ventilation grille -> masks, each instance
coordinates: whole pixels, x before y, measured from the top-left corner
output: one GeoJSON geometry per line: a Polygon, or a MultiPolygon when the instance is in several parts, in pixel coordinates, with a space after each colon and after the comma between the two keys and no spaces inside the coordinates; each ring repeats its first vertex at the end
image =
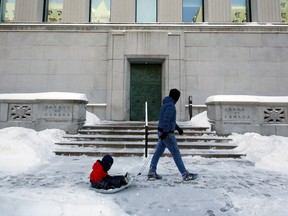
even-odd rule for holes
{"type": "Polygon", "coordinates": [[[32,111],[31,105],[10,105],[10,112],[9,116],[11,121],[27,121],[32,119],[31,114],[31,109],[32,111]]]}
{"type": "Polygon", "coordinates": [[[285,108],[281,108],[277,107],[278,108],[266,108],[264,111],[264,123],[284,123],[285,121],[285,108]]]}

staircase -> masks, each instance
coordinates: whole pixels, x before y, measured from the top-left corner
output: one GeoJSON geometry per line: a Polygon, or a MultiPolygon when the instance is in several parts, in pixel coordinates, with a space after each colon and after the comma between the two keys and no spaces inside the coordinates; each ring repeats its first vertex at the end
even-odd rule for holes
{"type": "MultiPolygon", "coordinates": [[[[93,126],[86,126],[80,129],[77,135],[68,135],[64,136],[62,141],[55,143],[57,147],[54,152],[57,155],[78,156],[83,155],[101,157],[107,154],[114,156],[143,156],[145,149],[145,130],[143,122],[108,122],[93,126]]],[[[181,136],[176,133],[177,140],[182,156],[199,156],[209,158],[238,158],[244,156],[232,150],[237,146],[231,142],[231,140],[226,137],[218,137],[214,132],[208,131],[208,128],[202,127],[192,127],[180,123],[179,125],[185,133],[181,136]]],[[[150,123],[149,127],[148,146],[148,153],[153,154],[158,139],[157,134],[157,123],[150,123]]],[[[166,156],[171,156],[170,152],[167,149],[164,154],[166,156]]]]}

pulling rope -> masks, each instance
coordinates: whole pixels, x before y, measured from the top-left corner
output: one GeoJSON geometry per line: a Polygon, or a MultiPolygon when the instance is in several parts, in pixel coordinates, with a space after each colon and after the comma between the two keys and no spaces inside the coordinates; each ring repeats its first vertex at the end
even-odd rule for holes
{"type": "Polygon", "coordinates": [[[149,156],[145,159],[144,163],[138,173],[137,176],[140,176],[145,169],[148,163],[150,158],[150,153],[149,156]]]}

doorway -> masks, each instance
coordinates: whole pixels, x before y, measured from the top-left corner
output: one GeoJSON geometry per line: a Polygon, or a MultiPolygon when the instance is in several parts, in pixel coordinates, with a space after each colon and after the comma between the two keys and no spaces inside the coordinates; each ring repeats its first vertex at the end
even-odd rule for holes
{"type": "Polygon", "coordinates": [[[131,64],[130,89],[130,121],[145,121],[145,103],[147,100],[148,108],[148,121],[157,121],[158,119],[159,111],[161,106],[162,96],[161,94],[162,90],[162,64],[131,64]]]}

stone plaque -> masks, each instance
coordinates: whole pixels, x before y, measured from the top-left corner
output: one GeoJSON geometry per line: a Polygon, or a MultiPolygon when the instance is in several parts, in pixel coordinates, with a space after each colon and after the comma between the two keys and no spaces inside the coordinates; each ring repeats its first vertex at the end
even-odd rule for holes
{"type": "Polygon", "coordinates": [[[44,104],[43,106],[43,110],[40,116],[42,118],[48,121],[50,120],[55,121],[68,121],[72,119],[72,105],[66,104],[44,104]]]}
{"type": "Polygon", "coordinates": [[[228,107],[223,107],[222,118],[223,121],[238,122],[248,122],[252,121],[251,116],[252,112],[250,111],[252,110],[247,107],[239,106],[226,106],[228,107]]]}

